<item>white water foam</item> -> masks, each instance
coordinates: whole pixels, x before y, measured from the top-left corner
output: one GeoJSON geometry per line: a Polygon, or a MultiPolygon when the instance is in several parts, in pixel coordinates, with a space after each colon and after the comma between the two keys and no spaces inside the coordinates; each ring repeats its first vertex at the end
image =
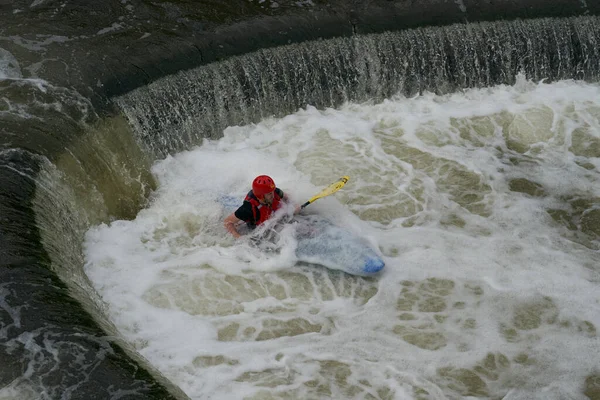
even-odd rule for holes
{"type": "Polygon", "coordinates": [[[517,84],[440,96],[429,94],[410,99],[399,97],[376,105],[347,104],[339,110],[320,111],[310,107],[281,119],[268,119],[256,125],[227,128],[224,137],[157,163],[153,170],[160,184],[149,206],[132,221],[118,221],[91,229],[86,238],[87,274],[105,301],[108,312],[127,341],[193,399],[290,398],[331,398],[456,399],[460,398],[585,399],[585,379],[598,375],[600,310],[598,237],[575,232],[550,215],[554,209],[574,216],[577,203],[587,204],[585,214],[597,209],[600,196],[600,86],[570,81],[538,85],[521,78],[517,84]],[[353,277],[317,266],[295,265],[293,236],[288,236],[280,254],[261,254],[246,240],[234,241],[222,227],[223,209],[217,199],[222,194],[243,196],[257,174],[269,174],[298,204],[345,173],[352,179],[341,191],[310,206],[309,212],[319,213],[374,242],[385,255],[386,269],[375,279],[353,277]],[[527,190],[513,190],[518,182],[526,182],[527,190]]]}
{"type": "Polygon", "coordinates": [[[18,62],[15,57],[11,53],[4,49],[0,48],[0,79],[18,79],[22,77],[20,66],[18,62]]]}

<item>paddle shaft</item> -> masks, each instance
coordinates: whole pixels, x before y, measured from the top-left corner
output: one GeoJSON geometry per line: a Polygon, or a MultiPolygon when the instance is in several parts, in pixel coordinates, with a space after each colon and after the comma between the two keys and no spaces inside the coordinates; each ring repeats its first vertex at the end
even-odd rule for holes
{"type": "Polygon", "coordinates": [[[331,184],[313,197],[305,203],[301,205],[301,210],[307,206],[320,198],[328,196],[336,192],[340,189],[346,184],[349,179],[349,176],[344,176],[337,181],[331,184]]]}

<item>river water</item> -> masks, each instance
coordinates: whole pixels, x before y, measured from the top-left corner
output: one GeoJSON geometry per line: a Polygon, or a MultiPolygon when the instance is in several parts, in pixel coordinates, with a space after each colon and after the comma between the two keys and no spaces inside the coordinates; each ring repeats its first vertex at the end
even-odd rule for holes
{"type": "Polygon", "coordinates": [[[148,361],[193,399],[458,399],[462,398],[523,399],[585,399],[591,397],[600,357],[600,302],[598,296],[600,250],[600,86],[576,81],[534,82],[518,75],[515,85],[466,90],[444,96],[426,93],[409,98],[396,96],[377,104],[346,103],[337,109],[318,109],[308,106],[281,118],[267,118],[255,124],[226,127],[223,137],[155,162],[151,171],[158,183],[149,204],[133,219],[92,226],[84,238],[85,270],[119,333],[148,361]],[[244,196],[254,176],[267,173],[298,204],[343,175],[351,176],[344,189],[308,207],[304,212],[318,214],[370,241],[381,252],[387,267],[375,278],[356,277],[315,265],[296,263],[293,231],[283,231],[277,254],[257,251],[247,239],[235,241],[221,226],[225,211],[217,199],[224,195],[244,196]]]}

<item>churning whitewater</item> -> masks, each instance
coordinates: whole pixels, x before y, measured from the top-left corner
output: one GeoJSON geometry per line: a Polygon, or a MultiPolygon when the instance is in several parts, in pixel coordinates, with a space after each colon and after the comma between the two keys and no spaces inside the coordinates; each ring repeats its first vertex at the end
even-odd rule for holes
{"type": "Polygon", "coordinates": [[[86,273],[104,301],[107,313],[127,341],[193,399],[455,399],[464,398],[545,399],[584,399],[586,379],[598,372],[600,311],[598,296],[600,249],[600,85],[577,82],[533,83],[519,76],[516,84],[438,96],[427,93],[413,98],[397,97],[378,104],[347,104],[339,109],[318,110],[310,106],[282,119],[267,119],[255,125],[227,127],[221,140],[207,140],[196,149],[167,157],[152,167],[159,184],[149,204],[133,221],[118,221],[92,228],[86,235],[86,273]],[[235,195],[242,200],[254,176],[267,173],[297,203],[303,203],[324,186],[347,174],[352,178],[342,190],[309,206],[304,212],[318,214],[364,238],[381,252],[387,266],[377,278],[361,278],[296,261],[293,229],[281,230],[276,251],[262,252],[248,239],[234,240],[221,225],[226,213],[218,197],[235,195]]]}

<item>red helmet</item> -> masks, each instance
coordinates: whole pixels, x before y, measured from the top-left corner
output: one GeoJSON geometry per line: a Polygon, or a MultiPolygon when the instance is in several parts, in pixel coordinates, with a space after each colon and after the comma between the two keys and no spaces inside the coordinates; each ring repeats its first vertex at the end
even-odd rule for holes
{"type": "Polygon", "coordinates": [[[274,182],[272,178],[266,175],[260,175],[253,180],[252,187],[252,191],[255,196],[260,200],[264,199],[264,195],[274,191],[276,187],[274,182]]]}

